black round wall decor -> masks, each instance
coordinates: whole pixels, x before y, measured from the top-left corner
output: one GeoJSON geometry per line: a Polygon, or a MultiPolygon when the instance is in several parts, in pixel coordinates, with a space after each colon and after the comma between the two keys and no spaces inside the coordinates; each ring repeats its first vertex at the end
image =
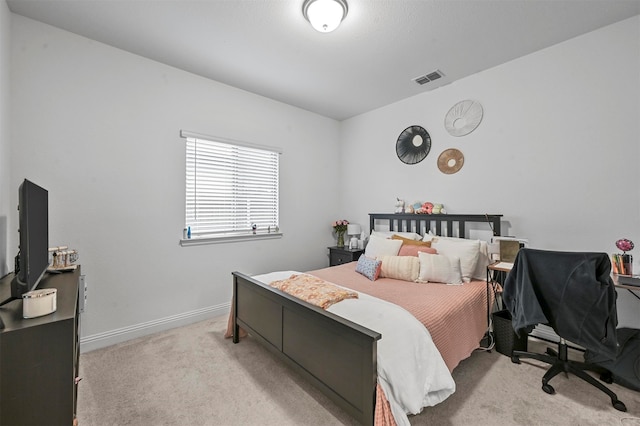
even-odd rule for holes
{"type": "Polygon", "coordinates": [[[406,164],[416,164],[423,160],[429,153],[431,146],[431,139],[429,134],[422,126],[412,125],[414,126],[407,127],[398,137],[396,145],[396,152],[399,159],[406,164]]]}

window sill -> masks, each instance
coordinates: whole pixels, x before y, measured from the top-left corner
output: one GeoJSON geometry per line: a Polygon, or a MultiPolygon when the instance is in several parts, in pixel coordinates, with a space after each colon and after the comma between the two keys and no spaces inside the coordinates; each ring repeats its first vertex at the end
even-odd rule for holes
{"type": "Polygon", "coordinates": [[[217,236],[197,237],[186,239],[181,239],[179,243],[183,247],[187,246],[202,245],[237,242],[242,241],[251,241],[273,239],[277,239],[282,238],[283,234],[280,232],[275,232],[271,233],[263,233],[251,234],[231,235],[217,236]]]}

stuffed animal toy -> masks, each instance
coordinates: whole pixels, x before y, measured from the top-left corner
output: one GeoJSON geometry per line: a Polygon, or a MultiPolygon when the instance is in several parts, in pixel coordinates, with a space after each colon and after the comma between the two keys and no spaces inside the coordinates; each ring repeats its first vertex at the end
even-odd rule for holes
{"type": "Polygon", "coordinates": [[[422,213],[431,214],[434,206],[433,203],[429,202],[426,202],[422,204],[421,209],[422,213]]]}
{"type": "Polygon", "coordinates": [[[414,202],[413,206],[412,206],[415,213],[417,213],[421,210],[422,204],[423,203],[419,201],[415,201],[417,202],[414,202]]]}
{"type": "Polygon", "coordinates": [[[432,214],[445,214],[446,212],[444,209],[444,208],[443,204],[437,203],[436,202],[433,206],[432,210],[432,214]]]}
{"type": "Polygon", "coordinates": [[[410,206],[407,206],[405,212],[409,214],[413,214],[414,213],[414,209],[412,205],[408,205],[410,206]]]}
{"type": "Polygon", "coordinates": [[[404,213],[405,211],[405,201],[398,198],[397,197],[397,201],[395,205],[396,209],[395,208],[395,213],[404,213]]]}

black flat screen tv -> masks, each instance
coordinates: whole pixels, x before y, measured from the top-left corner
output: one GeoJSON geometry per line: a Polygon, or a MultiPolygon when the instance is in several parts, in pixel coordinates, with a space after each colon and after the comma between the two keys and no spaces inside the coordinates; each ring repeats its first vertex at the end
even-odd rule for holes
{"type": "Polygon", "coordinates": [[[15,263],[15,276],[11,284],[11,297],[0,303],[0,306],[15,299],[21,299],[23,294],[34,289],[45,273],[49,265],[48,238],[48,191],[25,178],[19,188],[18,195],[19,201],[18,205],[19,229],[19,248],[15,263]]]}

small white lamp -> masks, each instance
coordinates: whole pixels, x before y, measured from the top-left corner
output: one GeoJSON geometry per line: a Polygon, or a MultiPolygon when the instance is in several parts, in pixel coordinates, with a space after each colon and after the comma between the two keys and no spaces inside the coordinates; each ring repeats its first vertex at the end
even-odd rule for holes
{"type": "Polygon", "coordinates": [[[352,236],[349,243],[349,249],[357,249],[358,247],[358,240],[357,235],[360,235],[361,231],[361,226],[358,224],[351,224],[351,223],[347,225],[347,235],[352,236]]]}

